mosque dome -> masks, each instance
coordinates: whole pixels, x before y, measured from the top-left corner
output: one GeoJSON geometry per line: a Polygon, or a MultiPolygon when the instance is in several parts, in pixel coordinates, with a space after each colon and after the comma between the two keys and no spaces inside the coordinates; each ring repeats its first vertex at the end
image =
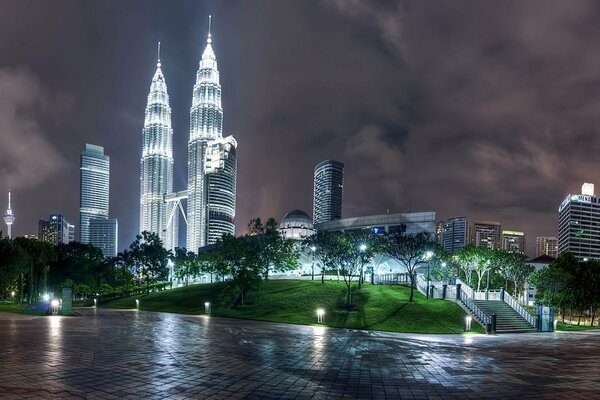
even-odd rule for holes
{"type": "Polygon", "coordinates": [[[285,238],[293,239],[297,239],[299,240],[311,235],[314,233],[314,226],[309,215],[300,210],[293,210],[289,212],[282,218],[279,229],[285,238]]]}

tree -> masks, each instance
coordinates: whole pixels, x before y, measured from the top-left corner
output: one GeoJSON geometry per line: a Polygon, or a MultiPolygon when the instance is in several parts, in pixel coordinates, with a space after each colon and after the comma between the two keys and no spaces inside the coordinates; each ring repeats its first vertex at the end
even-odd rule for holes
{"type": "Polygon", "coordinates": [[[185,280],[185,286],[188,286],[190,277],[196,277],[200,275],[200,270],[196,254],[183,248],[175,248],[175,254],[170,258],[174,265],[174,276],[179,280],[185,280]]]}
{"type": "Polygon", "coordinates": [[[404,265],[410,278],[410,295],[409,302],[413,302],[415,278],[414,274],[417,268],[421,265],[428,262],[426,255],[428,251],[435,249],[435,244],[428,233],[422,232],[412,235],[401,232],[394,232],[386,235],[382,247],[383,252],[392,258],[404,265]]]}
{"type": "Polygon", "coordinates": [[[474,272],[477,277],[477,290],[481,290],[481,283],[485,274],[498,265],[498,253],[494,250],[487,247],[476,246],[474,245],[467,245],[456,252],[453,256],[453,261],[464,271],[467,284],[472,287],[472,277],[474,272]]]}
{"type": "Polygon", "coordinates": [[[168,262],[171,252],[165,249],[159,236],[155,233],[144,231],[141,235],[137,235],[135,240],[130,246],[130,251],[135,263],[138,275],[146,286],[146,293],[149,294],[150,283],[166,276],[168,262]]]}
{"type": "MultiPolygon", "coordinates": [[[[22,282],[27,281],[27,300],[30,304],[40,298],[40,290],[47,290],[47,279],[49,268],[49,264],[55,260],[56,256],[55,248],[52,244],[34,239],[19,237],[14,239],[14,243],[22,249],[25,256],[23,263],[27,266],[25,276],[22,282]]],[[[23,295],[25,291],[23,283],[19,292],[23,295]]]]}
{"type": "Polygon", "coordinates": [[[247,291],[261,280],[262,266],[259,261],[259,252],[255,242],[246,237],[235,237],[231,235],[224,235],[215,245],[215,251],[219,256],[217,262],[226,264],[228,268],[228,274],[231,278],[231,284],[237,288],[238,292],[238,296],[233,306],[235,308],[238,303],[245,305],[244,295],[247,291]]]}
{"type": "Polygon", "coordinates": [[[273,218],[269,218],[264,225],[259,217],[251,220],[248,226],[248,237],[254,242],[258,252],[258,262],[263,272],[263,276],[266,282],[271,272],[283,272],[295,269],[297,267],[299,252],[293,240],[285,239],[279,232],[277,221],[273,218]]]}
{"type": "Polygon", "coordinates": [[[320,261],[321,269],[321,283],[325,282],[324,278],[327,266],[324,261],[326,257],[326,248],[329,242],[332,231],[317,231],[316,233],[304,239],[301,245],[305,252],[311,255],[312,259],[312,265],[311,276],[314,281],[314,271],[315,261],[318,265],[320,261]]]}

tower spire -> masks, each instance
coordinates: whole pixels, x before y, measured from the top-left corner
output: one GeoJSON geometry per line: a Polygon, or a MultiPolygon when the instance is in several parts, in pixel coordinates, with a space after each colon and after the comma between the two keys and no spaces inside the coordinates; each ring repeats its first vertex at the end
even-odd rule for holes
{"type": "Polygon", "coordinates": [[[9,189],[8,198],[8,207],[4,216],[4,221],[7,226],[7,231],[9,239],[10,238],[12,238],[12,224],[13,224],[15,220],[15,216],[11,208],[11,192],[9,189]]]}
{"type": "Polygon", "coordinates": [[[157,53],[157,67],[161,67],[160,54],[160,47],[161,43],[159,40],[158,44],[157,53]]]}
{"type": "Polygon", "coordinates": [[[209,45],[212,41],[211,36],[211,15],[209,15],[209,24],[208,33],[207,42],[209,45]]]}

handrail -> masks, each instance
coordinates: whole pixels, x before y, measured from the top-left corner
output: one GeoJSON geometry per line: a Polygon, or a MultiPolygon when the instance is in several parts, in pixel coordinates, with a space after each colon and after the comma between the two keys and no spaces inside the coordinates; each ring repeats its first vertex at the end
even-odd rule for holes
{"type": "MultiPolygon", "coordinates": [[[[486,313],[476,304],[474,299],[468,295],[468,290],[465,290],[461,284],[460,297],[460,301],[473,313],[475,317],[479,319],[484,326],[488,324],[492,324],[492,317],[486,313]]],[[[470,288],[467,286],[469,290],[470,288]]]]}
{"type": "Polygon", "coordinates": [[[505,302],[530,324],[534,327],[538,326],[537,325],[537,317],[532,315],[523,307],[519,303],[515,298],[508,293],[509,292],[504,291],[504,295],[503,298],[505,302]]]}

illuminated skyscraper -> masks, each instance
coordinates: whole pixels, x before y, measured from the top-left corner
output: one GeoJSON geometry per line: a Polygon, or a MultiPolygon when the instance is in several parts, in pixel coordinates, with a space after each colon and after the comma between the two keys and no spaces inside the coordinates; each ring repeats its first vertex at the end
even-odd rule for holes
{"type": "Polygon", "coordinates": [[[437,241],[448,253],[453,253],[464,247],[468,244],[468,223],[466,217],[454,217],[438,222],[439,230],[437,241]]]}
{"type": "Polygon", "coordinates": [[[51,214],[48,221],[43,220],[39,220],[38,229],[39,227],[38,235],[38,239],[55,245],[62,243],[64,244],[68,243],[74,239],[74,226],[68,222],[64,216],[55,213],[51,214]]]}
{"type": "Polygon", "coordinates": [[[313,221],[315,225],[320,223],[343,218],[342,217],[344,164],[334,160],[325,160],[316,166],[314,172],[313,214],[313,221]]]}
{"type": "Polygon", "coordinates": [[[196,82],[193,90],[192,105],[190,111],[190,133],[188,145],[188,169],[187,236],[186,247],[191,251],[197,252],[198,248],[214,242],[224,233],[234,233],[236,173],[236,157],[235,152],[237,144],[232,136],[222,138],[223,111],[221,105],[221,88],[216,57],[211,44],[210,17],[209,18],[209,30],[206,47],[203,53],[196,76],[196,82]]]}
{"type": "Polygon", "coordinates": [[[470,243],[477,246],[486,247],[493,249],[501,249],[501,225],[497,222],[488,222],[474,221],[470,227],[470,243]]]}
{"type": "Polygon", "coordinates": [[[559,207],[558,246],[558,254],[565,252],[570,252],[580,260],[587,259],[600,259],[600,197],[594,196],[594,188],[592,184],[585,183],[582,187],[581,194],[569,194],[563,201],[559,207]]]}
{"type": "Polygon", "coordinates": [[[142,147],[140,189],[140,232],[147,231],[157,233],[162,240],[165,248],[172,249],[178,245],[178,213],[172,212],[173,203],[167,203],[164,198],[173,192],[173,131],[171,125],[171,111],[165,78],[161,69],[160,54],[160,44],[156,71],[152,80],[146,106],[144,127],[142,133],[142,147]]]}
{"type": "Polygon", "coordinates": [[[15,216],[12,210],[11,205],[11,193],[9,189],[8,198],[8,207],[4,216],[4,220],[6,225],[7,225],[7,236],[12,239],[12,224],[13,224],[15,220],[15,216]]]}
{"type": "Polygon", "coordinates": [[[536,237],[536,257],[539,257],[543,255],[548,255],[552,257],[557,258],[558,254],[558,238],[554,237],[536,237]]]}
{"type": "Polygon", "coordinates": [[[89,232],[91,219],[104,219],[108,218],[109,212],[109,192],[110,170],[110,160],[108,156],[104,154],[104,147],[89,144],[85,144],[84,150],[81,154],[80,161],[80,218],[79,239],[81,243],[90,243],[90,234],[89,232]]]}
{"type": "Polygon", "coordinates": [[[525,254],[526,251],[525,232],[504,230],[503,229],[501,239],[501,246],[502,250],[525,254]]]}

